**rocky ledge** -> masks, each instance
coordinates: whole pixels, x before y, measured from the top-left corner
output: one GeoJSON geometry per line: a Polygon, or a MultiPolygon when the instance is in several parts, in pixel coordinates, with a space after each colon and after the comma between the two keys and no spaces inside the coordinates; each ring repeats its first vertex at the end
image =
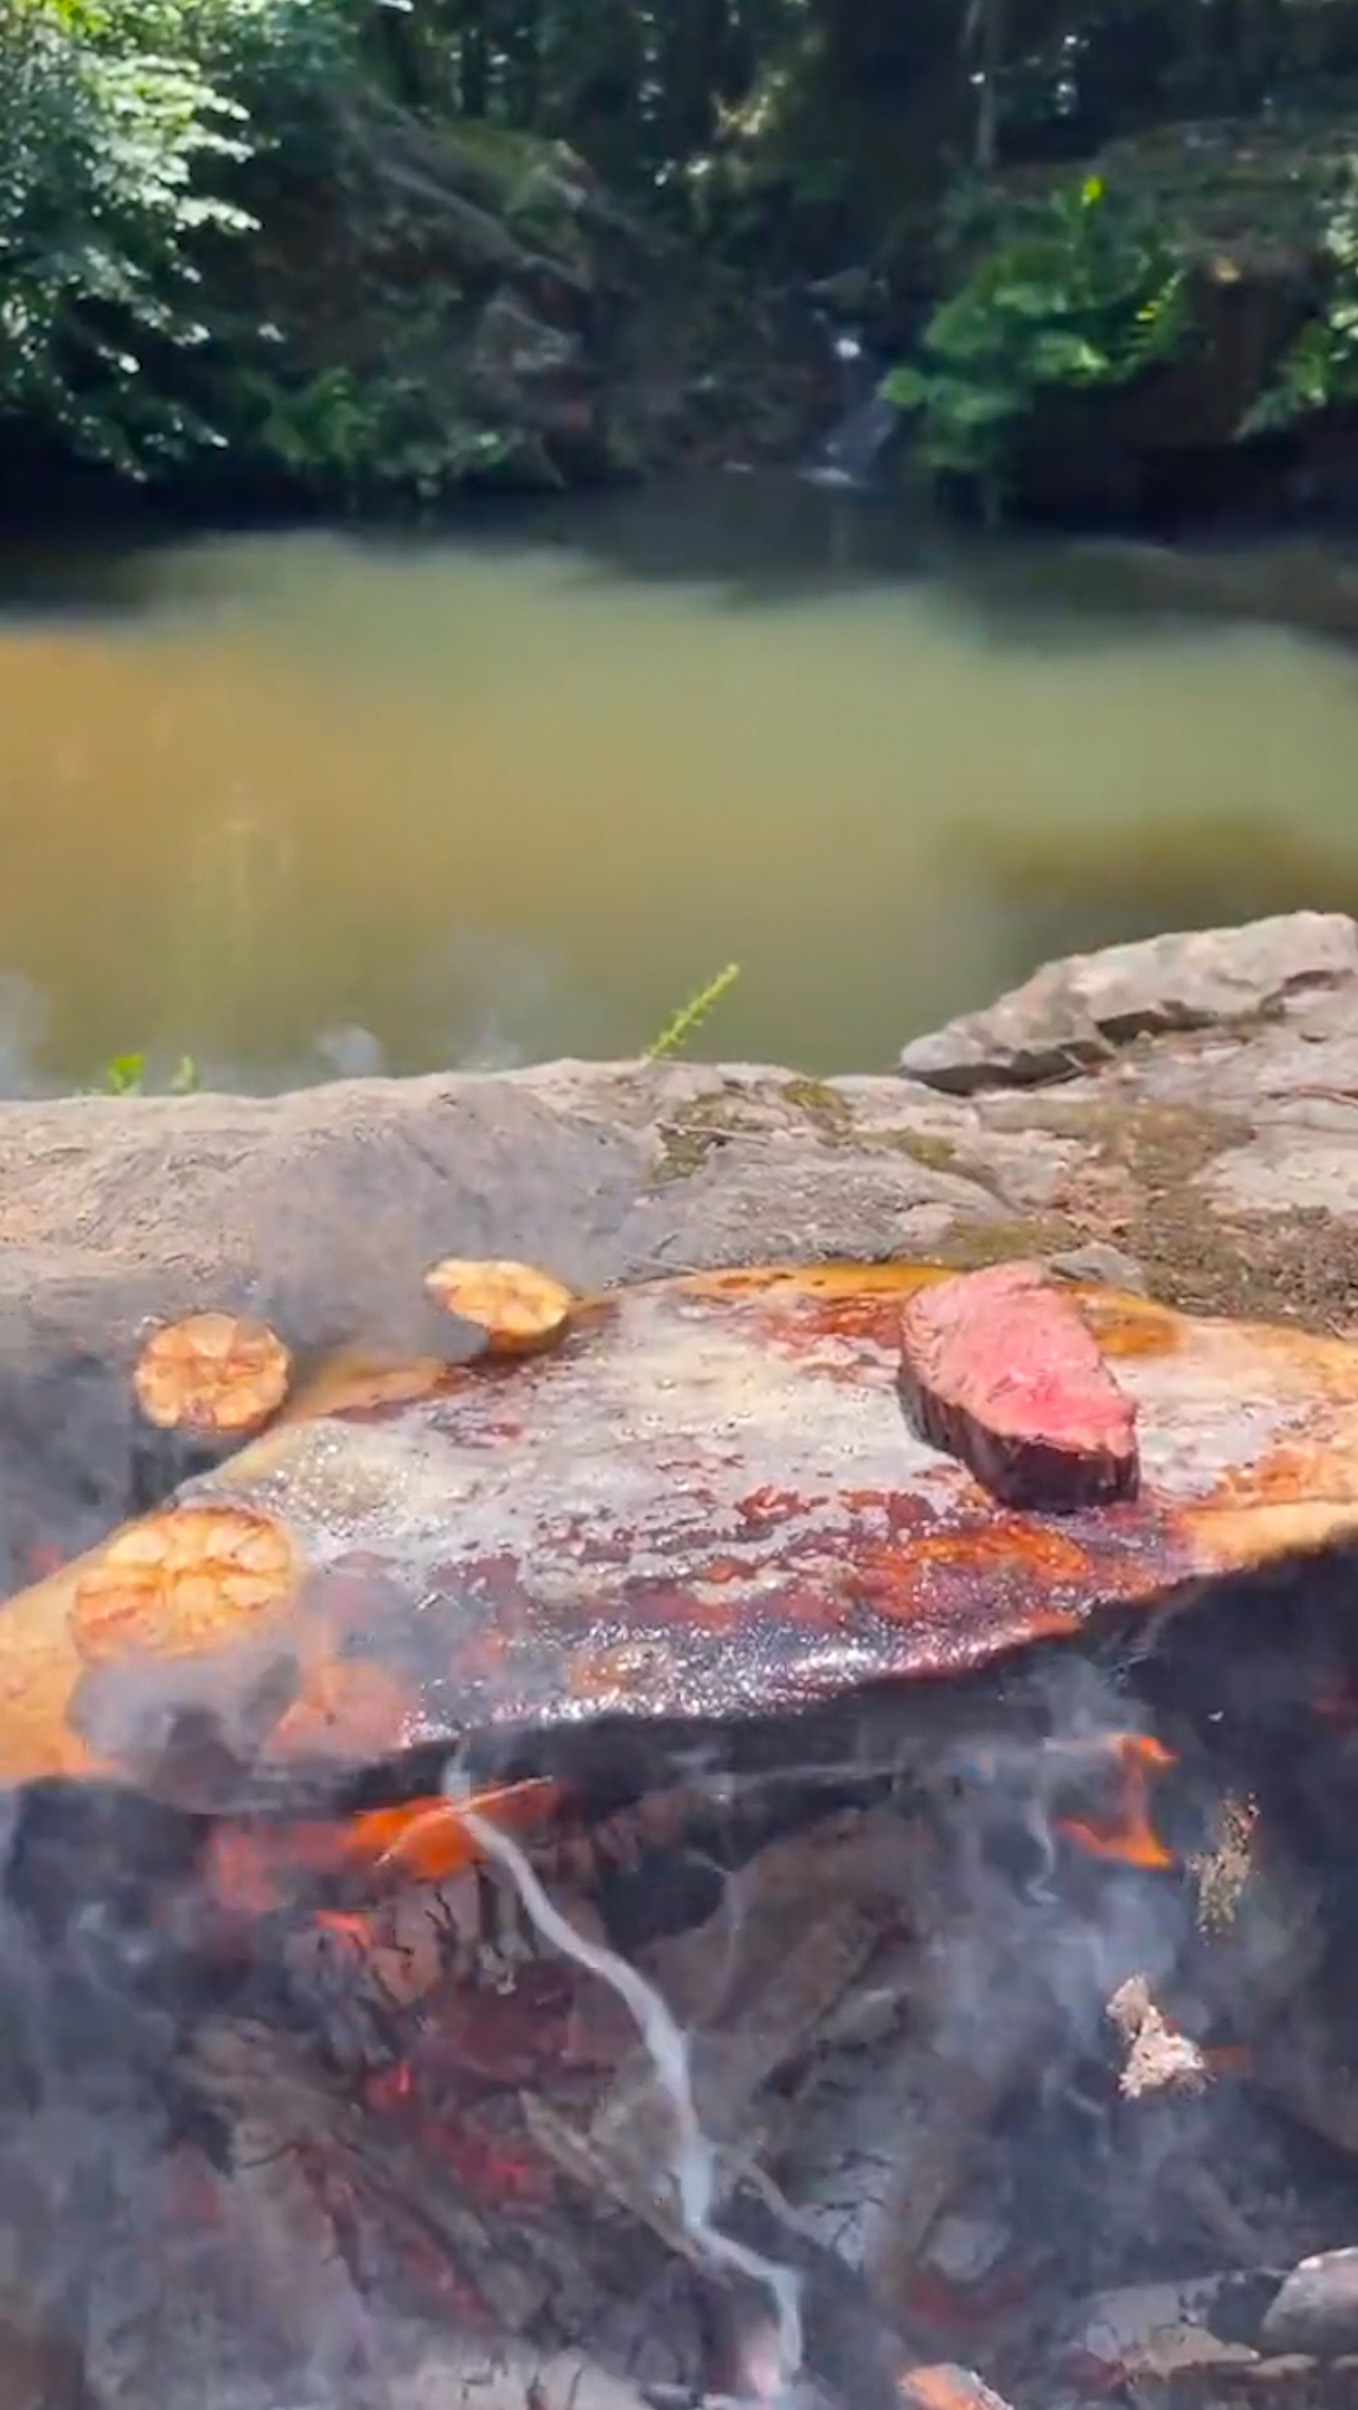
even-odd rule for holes
{"type": "Polygon", "coordinates": [[[23,1573],[57,1496],[68,1528],[78,1499],[94,1536],[115,1511],[127,1457],[127,1372],[146,1321],[211,1303],[262,1312],[300,1346],[350,1339],[411,1345],[422,1269],[440,1255],[510,1254],[549,1265],[575,1288],[766,1259],[918,1256],[969,1266],[1022,1254],[1194,1309],[1289,1319],[1332,1330],[1358,1325],[1358,921],[1307,912],[1234,928],[1161,938],[1051,964],[994,1005],[907,1045],[895,1075],[818,1080],[771,1066],[558,1062],[510,1073],[346,1082],[282,1097],[77,1098],[0,1106],[0,1415],[7,1479],[0,1539],[0,1592],[23,1573]]]}

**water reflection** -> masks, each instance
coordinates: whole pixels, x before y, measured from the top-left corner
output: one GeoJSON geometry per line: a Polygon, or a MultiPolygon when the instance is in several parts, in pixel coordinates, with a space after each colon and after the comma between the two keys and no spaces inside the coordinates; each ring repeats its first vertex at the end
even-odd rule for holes
{"type": "Polygon", "coordinates": [[[1302,598],[1317,624],[1358,622],[1358,587],[1346,562],[1311,551],[1170,558],[1139,546],[973,549],[865,498],[734,476],[710,486],[468,519],[452,538],[398,542],[262,533],[84,556],[46,552],[10,560],[0,615],[0,1086],[85,1080],[107,1055],[149,1047],[258,1086],[332,1071],[639,1049],[690,990],[730,958],[745,968],[709,1037],[725,1051],[825,1068],[885,1064],[910,1031],[985,996],[1052,947],[1258,909],[1358,903],[1358,825],[1348,790],[1358,731],[1358,669],[1347,647],[1270,623],[1302,598]]]}

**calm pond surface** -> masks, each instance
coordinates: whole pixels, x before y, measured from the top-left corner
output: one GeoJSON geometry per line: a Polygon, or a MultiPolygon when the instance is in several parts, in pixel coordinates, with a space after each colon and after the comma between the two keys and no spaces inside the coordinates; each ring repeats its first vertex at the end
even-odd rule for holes
{"type": "Polygon", "coordinates": [[[989,995],[1057,947],[1303,903],[1358,908],[1358,650],[1284,618],[1358,627],[1358,580],[1346,565],[1305,551],[1184,562],[1132,546],[967,548],[852,495],[731,477],[700,487],[476,518],[456,536],[403,542],[273,532],[96,553],[8,550],[0,565],[0,1089],[91,1084],[110,1055],[192,1053],[208,1080],[267,1087],[340,1069],[489,1065],[560,1053],[636,1053],[693,989],[732,959],[743,975],[704,1034],[706,1050],[826,1069],[886,1067],[906,1035],[989,995]]]}

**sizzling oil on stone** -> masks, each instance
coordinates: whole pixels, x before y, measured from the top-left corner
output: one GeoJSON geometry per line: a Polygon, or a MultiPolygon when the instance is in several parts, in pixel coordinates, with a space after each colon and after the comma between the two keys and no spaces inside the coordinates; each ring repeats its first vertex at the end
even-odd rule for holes
{"type": "MultiPolygon", "coordinates": [[[[624,1291],[583,1311],[556,1352],[524,1361],[370,1377],[357,1362],[335,1371],[264,1437],[179,1493],[182,1505],[240,1506],[279,1523],[305,1571],[265,1633],[248,1636],[290,1662],[291,1688],[243,1672],[247,1639],[228,1619],[192,1664],[194,1702],[210,1695],[213,1669],[250,1693],[254,1752],[266,1761],[355,1758],[481,1729],[575,1724],[603,1715],[731,1719],[809,1703],[874,1680],[960,1672],[1034,1639],[1075,1632],[1110,1607],[1149,1604],[1186,1582],[1358,1528],[1358,1351],[1343,1342],[1257,1325],[1192,1320],[1110,1290],[1077,1292],[1095,1335],[1137,1405],[1146,1479],[1139,1500],[1054,1519],[999,1509],[960,1466],[912,1436],[896,1396],[901,1301],[935,1268],[846,1265],[699,1276],[624,1291]]],[[[120,1753],[80,1738],[82,1663],[72,1643],[72,1599],[100,1552],[16,1598],[0,1621],[0,1769],[11,1781],[120,1753]]],[[[162,1704],[191,1669],[162,1659],[162,1704]]]]}

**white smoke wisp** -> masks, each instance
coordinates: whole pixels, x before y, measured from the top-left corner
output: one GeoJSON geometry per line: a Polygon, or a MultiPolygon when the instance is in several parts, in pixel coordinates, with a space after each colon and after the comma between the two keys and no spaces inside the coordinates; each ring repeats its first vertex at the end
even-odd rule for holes
{"type": "Polygon", "coordinates": [[[673,2112],[675,2139],[670,2168],[683,2227],[707,2264],[741,2274],[767,2290],[773,2308],[778,2377],[769,2394],[776,2401],[800,2374],[804,2355],[800,2281],[797,2274],[723,2232],[715,2223],[718,2198],[718,2159],[699,2119],[693,2089],[688,2039],[657,1990],[617,1953],[579,1933],[556,1908],[519,1845],[468,1805],[454,1775],[447,1786],[467,1831],[487,1856],[502,1865],[515,1885],[525,1912],[542,1938],[612,1988],[631,2014],[673,2112]]]}

